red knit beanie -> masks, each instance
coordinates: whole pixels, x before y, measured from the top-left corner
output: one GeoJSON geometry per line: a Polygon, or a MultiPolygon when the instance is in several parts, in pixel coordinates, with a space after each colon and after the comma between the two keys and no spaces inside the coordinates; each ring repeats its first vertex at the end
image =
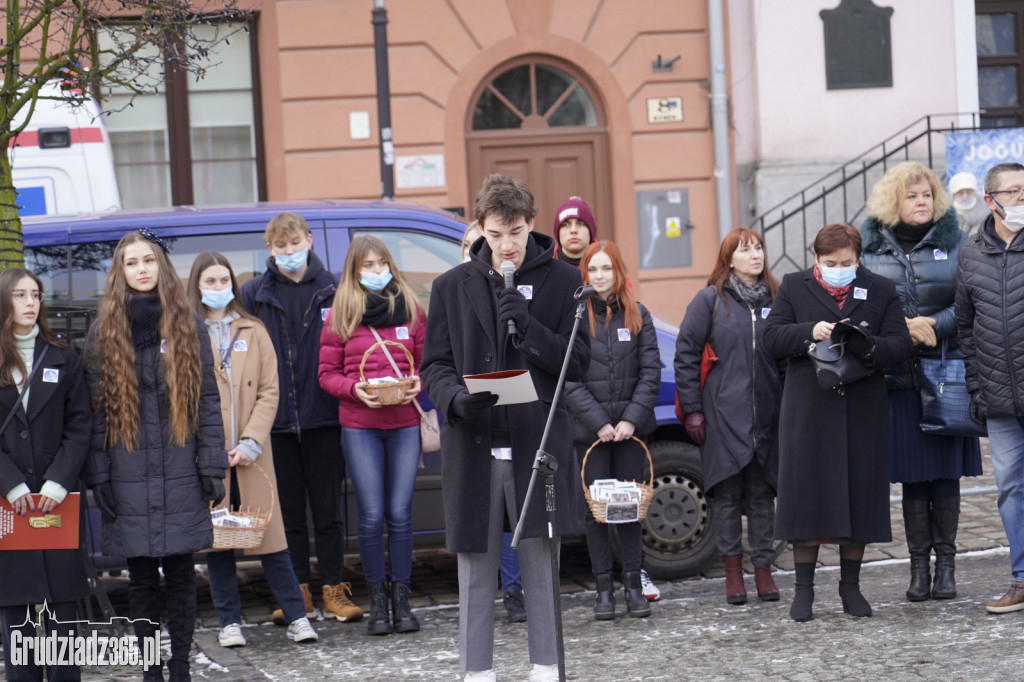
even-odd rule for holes
{"type": "Polygon", "coordinates": [[[560,205],[555,214],[553,231],[557,243],[558,241],[560,228],[562,224],[571,218],[577,218],[587,225],[591,242],[596,241],[596,226],[593,214],[589,206],[584,200],[577,196],[572,196],[560,205]]]}

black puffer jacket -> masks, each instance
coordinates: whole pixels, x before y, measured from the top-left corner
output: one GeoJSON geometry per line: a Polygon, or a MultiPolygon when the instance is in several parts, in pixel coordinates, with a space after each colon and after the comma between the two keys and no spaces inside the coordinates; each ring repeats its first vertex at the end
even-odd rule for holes
{"type": "MultiPolygon", "coordinates": [[[[940,357],[943,340],[947,345],[947,357],[960,357],[953,306],[955,298],[957,263],[961,245],[968,237],[959,229],[956,211],[950,208],[908,254],[903,249],[890,227],[885,226],[872,217],[866,219],[860,230],[863,242],[861,264],[868,269],[895,282],[905,318],[924,316],[935,319],[936,347],[915,346],[915,357],[940,357]]],[[[886,383],[889,390],[918,388],[913,358],[885,371],[886,383]]]]}
{"type": "Polygon", "coordinates": [[[984,415],[991,417],[1024,415],[1024,293],[1024,232],[1018,233],[1009,246],[995,233],[994,220],[991,215],[976,234],[969,236],[960,251],[956,298],[956,321],[966,369],[967,389],[972,394],[980,394],[984,415]]]}
{"type": "MultiPolygon", "coordinates": [[[[212,546],[213,534],[208,503],[203,498],[200,476],[224,477],[228,466],[218,391],[213,366],[213,354],[208,332],[200,317],[194,315],[202,367],[202,378],[196,431],[182,446],[172,445],[163,356],[158,342],[135,351],[135,365],[138,384],[139,445],[131,452],[121,443],[108,448],[104,445],[106,431],[105,416],[102,410],[94,413],[92,444],[82,478],[89,487],[109,481],[113,490],[117,518],[113,521],[103,518],[102,550],[107,556],[156,557],[196,552],[212,546]]],[[[99,378],[99,366],[92,360],[86,366],[87,380],[93,393],[99,378]]],[[[86,346],[85,358],[95,357],[95,338],[91,334],[86,346]]]]}
{"type": "MultiPolygon", "coordinates": [[[[651,316],[644,306],[638,303],[642,319],[642,327],[639,334],[632,334],[625,326],[624,312],[620,309],[617,301],[611,301],[612,316],[608,326],[603,325],[608,304],[599,298],[593,298],[596,336],[591,338],[591,362],[585,378],[579,382],[567,382],[565,398],[571,421],[573,440],[582,443],[592,443],[596,438],[597,431],[606,424],[614,426],[620,421],[627,421],[635,425],[635,437],[643,438],[653,432],[656,422],[653,411],[660,387],[661,367],[656,335],[651,316]]],[[[583,318],[581,333],[586,333],[587,318],[583,318]]]]}

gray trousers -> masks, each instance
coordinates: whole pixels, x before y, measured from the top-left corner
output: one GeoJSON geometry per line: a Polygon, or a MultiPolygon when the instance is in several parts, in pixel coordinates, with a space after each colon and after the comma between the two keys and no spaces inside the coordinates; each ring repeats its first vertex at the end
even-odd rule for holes
{"type": "Polygon", "coordinates": [[[754,566],[770,566],[773,553],[772,540],[774,532],[775,494],[765,479],[762,467],[755,457],[738,473],[715,485],[713,492],[713,509],[716,521],[716,543],[721,557],[742,555],[742,514],[747,516],[748,541],[751,548],[751,560],[754,566]]]}
{"type": "MultiPolygon", "coordinates": [[[[492,460],[491,465],[487,552],[480,553],[458,553],[460,665],[465,671],[480,671],[493,669],[494,629],[499,568],[502,551],[503,517],[506,513],[513,527],[517,520],[512,461],[492,460]]],[[[528,618],[527,623],[530,663],[552,665],[557,663],[557,648],[554,626],[551,566],[548,538],[521,538],[518,548],[528,618]]],[[[535,490],[541,492],[531,504],[543,504],[543,486],[539,485],[535,490]]],[[[571,504],[568,499],[560,504],[571,504]]]]}

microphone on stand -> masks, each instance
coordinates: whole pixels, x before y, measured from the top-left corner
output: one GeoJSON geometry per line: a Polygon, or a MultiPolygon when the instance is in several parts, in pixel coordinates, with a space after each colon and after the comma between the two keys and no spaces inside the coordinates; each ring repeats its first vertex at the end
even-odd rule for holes
{"type": "MultiPolygon", "coordinates": [[[[514,288],[514,276],[515,266],[513,262],[508,260],[503,260],[500,265],[499,268],[504,279],[505,288],[510,289],[514,288]]],[[[508,319],[508,332],[511,337],[517,335],[517,328],[513,319],[508,319]]]]}
{"type": "Polygon", "coordinates": [[[596,295],[596,292],[593,286],[589,285],[578,287],[574,294],[574,299],[581,303],[586,301],[596,295]]]}

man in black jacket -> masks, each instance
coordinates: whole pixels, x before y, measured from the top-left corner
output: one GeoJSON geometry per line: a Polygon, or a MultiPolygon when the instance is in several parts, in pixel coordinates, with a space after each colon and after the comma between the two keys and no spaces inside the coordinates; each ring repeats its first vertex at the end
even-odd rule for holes
{"type": "Polygon", "coordinates": [[[1020,323],[1024,310],[1024,164],[1003,163],[989,169],[984,181],[985,201],[991,213],[981,228],[962,245],[959,260],[955,313],[966,369],[967,388],[971,395],[971,416],[976,421],[987,424],[991,459],[999,492],[998,507],[1009,542],[1013,582],[1004,597],[985,605],[991,614],[1024,610],[1024,437],[1024,327],[1020,323]]]}
{"type": "MultiPolygon", "coordinates": [[[[576,305],[572,295],[581,282],[580,271],[553,257],[554,239],[533,231],[536,209],[532,194],[525,184],[508,176],[492,175],[486,179],[475,203],[475,218],[481,223],[484,239],[473,246],[470,260],[436,278],[430,301],[421,374],[431,399],[446,418],[442,436],[443,495],[448,549],[458,554],[460,594],[460,664],[469,680],[496,679],[492,668],[495,597],[503,527],[513,528],[522,510],[531,471],[564,356],[569,351],[568,380],[581,380],[589,363],[589,338],[581,333],[570,350],[569,343],[576,305]],[[498,397],[488,392],[469,394],[462,379],[465,375],[521,368],[529,369],[540,401],[494,407],[498,397]],[[499,266],[505,261],[513,263],[515,286],[506,289],[499,266]]],[[[525,519],[519,550],[527,608],[532,680],[558,680],[553,596],[544,494],[535,495],[525,519]]],[[[565,405],[557,409],[546,450],[558,459],[556,535],[576,532],[571,438],[565,405]]]]}
{"type": "MultiPolygon", "coordinates": [[[[312,513],[319,571],[323,582],[324,617],[357,622],[363,611],[350,601],[350,584],[342,581],[344,535],[341,492],[344,475],[337,401],[320,388],[318,378],[320,334],[336,290],[336,280],[312,250],[313,236],[305,219],[291,212],[274,216],[264,232],[269,253],[265,272],[246,283],[241,290],[245,308],[261,320],[272,338],[278,361],[280,396],[277,415],[270,435],[283,523],[293,567],[305,600],[307,618],[316,616],[310,589],[310,555],[306,513],[307,499],[312,513]]],[[[274,621],[284,625],[284,614],[280,609],[274,612],[274,621]]]]}

